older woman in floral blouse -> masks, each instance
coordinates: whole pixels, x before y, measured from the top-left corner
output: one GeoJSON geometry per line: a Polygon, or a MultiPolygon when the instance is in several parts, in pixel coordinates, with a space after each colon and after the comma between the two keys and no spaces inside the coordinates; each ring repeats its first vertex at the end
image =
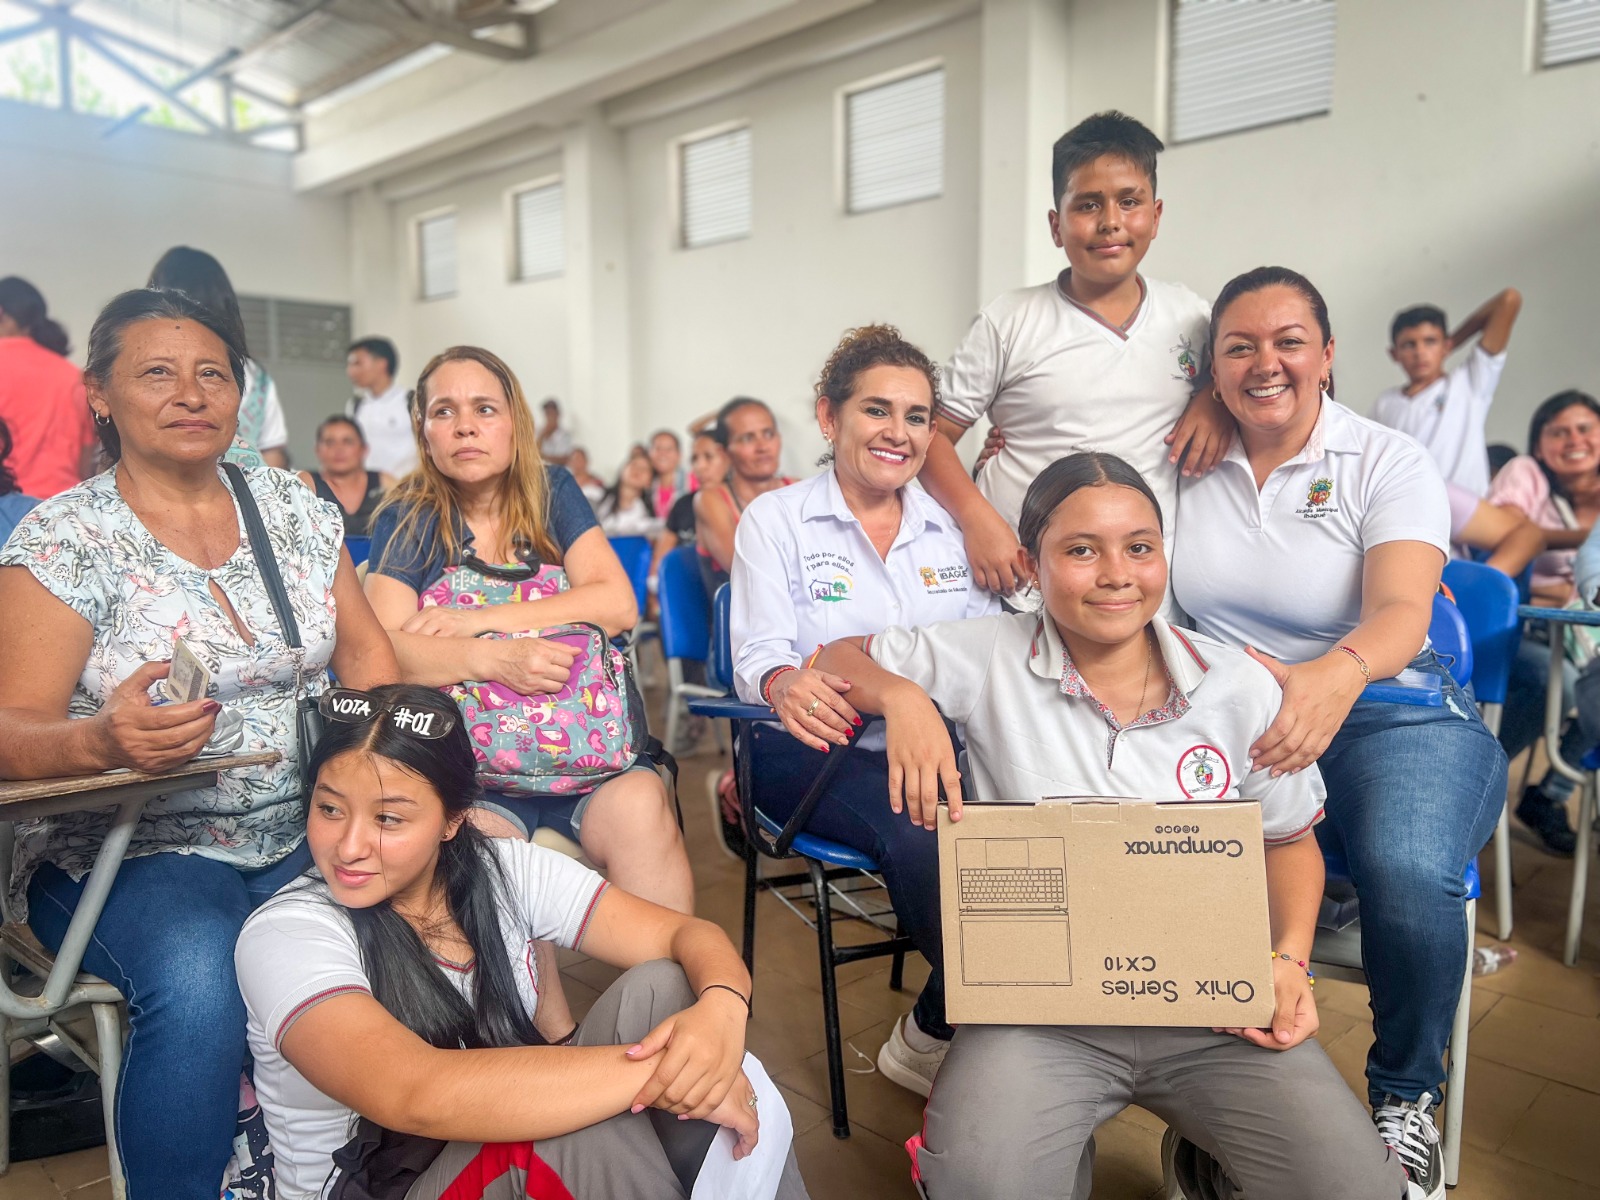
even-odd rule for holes
{"type": "MultiPolygon", "coordinates": [[[[346,684],[361,689],[397,679],[395,658],[341,547],[342,516],[285,472],[257,467],[240,475],[262,516],[303,644],[290,647],[262,583],[267,547],[250,545],[231,479],[218,467],[236,432],[243,362],[228,325],[181,293],[142,289],[114,298],[96,322],[88,347],[87,396],[112,468],[41,504],[20,523],[0,555],[0,778],[41,778],[127,767],[159,773],[204,751],[277,750],[283,756],[274,767],[226,773],[216,787],[173,793],[148,804],[86,952],[85,967],[114,983],[129,1000],[131,1029],[118,1088],[118,1147],[133,1200],[216,1195],[232,1144],[240,1069],[246,1058],[246,1017],[233,972],[232,946],[249,911],[307,865],[295,725],[297,695],[323,691],[330,662],[346,684]],[[184,703],[162,703],[160,686],[180,637],[211,673],[206,696],[184,703]]],[[[92,811],[25,822],[19,827],[12,901],[46,945],[59,946],[111,815],[92,811]]]]}

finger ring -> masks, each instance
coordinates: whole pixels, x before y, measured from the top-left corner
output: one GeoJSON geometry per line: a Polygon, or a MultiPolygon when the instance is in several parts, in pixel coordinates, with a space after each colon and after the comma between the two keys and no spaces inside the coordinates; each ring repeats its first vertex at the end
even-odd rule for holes
{"type": "Polygon", "coordinates": [[[747,1100],[747,1105],[752,1108],[756,1108],[758,1104],[758,1098],[755,1092],[753,1090],[747,1100]]]}
{"type": "Polygon", "coordinates": [[[809,716],[813,716],[816,710],[819,706],[821,702],[820,697],[813,699],[809,705],[805,710],[805,715],[809,716]]]}

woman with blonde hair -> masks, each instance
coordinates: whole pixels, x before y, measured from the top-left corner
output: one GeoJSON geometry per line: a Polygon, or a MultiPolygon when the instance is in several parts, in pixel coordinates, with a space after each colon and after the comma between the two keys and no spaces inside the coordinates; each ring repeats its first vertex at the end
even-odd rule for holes
{"type": "MultiPolygon", "coordinates": [[[[638,612],[631,584],[570,472],[542,461],[534,422],[517,378],[500,358],[481,348],[458,345],[428,362],[416,384],[411,414],[420,457],[419,467],[399,483],[374,518],[366,593],[392,640],[404,680],[437,687],[469,681],[494,682],[529,698],[554,694],[567,684],[578,652],[561,642],[540,637],[484,638],[481,634],[525,634],[576,621],[594,624],[613,636],[633,626],[638,612]],[[456,607],[423,602],[451,567],[467,567],[489,577],[538,580],[534,598],[456,607]]],[[[693,906],[693,883],[679,828],[662,780],[653,770],[641,767],[612,777],[582,796],[531,799],[488,792],[475,819],[485,831],[527,838],[544,825],[580,842],[586,855],[619,886],[657,904],[687,913],[693,906]]]]}

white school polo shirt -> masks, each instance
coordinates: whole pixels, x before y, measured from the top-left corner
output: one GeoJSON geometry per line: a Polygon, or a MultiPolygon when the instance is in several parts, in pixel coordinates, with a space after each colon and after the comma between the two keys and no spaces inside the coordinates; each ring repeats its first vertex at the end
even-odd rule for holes
{"type": "Polygon", "coordinates": [[[1364,555],[1372,547],[1392,541],[1422,541],[1449,557],[1449,507],[1443,481],[1433,460],[1409,437],[1356,414],[1324,395],[1319,419],[1301,453],[1272,472],[1259,492],[1241,443],[1236,441],[1219,467],[1205,477],[1185,480],[1171,578],[1177,601],[1203,633],[1233,647],[1250,646],[1291,664],[1322,656],[1360,622],[1364,555]]]}
{"type": "Polygon", "coordinates": [[[1414,437],[1432,456],[1446,480],[1480,498],[1487,494],[1490,481],[1486,447],[1485,424],[1506,359],[1505,352],[1493,356],[1474,343],[1465,361],[1414,396],[1407,396],[1402,388],[1392,388],[1380,395],[1371,412],[1373,420],[1414,437]]]}
{"type": "MultiPolygon", "coordinates": [[[[843,496],[833,469],[761,496],[750,502],[737,526],[731,575],[730,638],[737,692],[746,702],[761,703],[760,686],[764,673],[779,665],[802,665],[819,646],[840,638],[869,635],[894,624],[927,624],[998,612],[998,600],[973,584],[960,529],[948,513],[919,487],[902,488],[902,522],[885,560],[880,558],[843,496]]],[[[883,738],[869,733],[861,745],[880,749],[883,738]]]]}
{"type": "Polygon", "coordinates": [[[1152,618],[1159,651],[1172,685],[1165,703],[1124,728],[1091,694],[1069,657],[1051,617],[1026,612],[915,629],[891,628],[869,640],[866,650],[879,665],[921,686],[948,719],[965,724],[969,771],[963,793],[980,801],[1033,800],[1053,796],[1099,796],[1161,801],[1246,799],[1260,802],[1266,841],[1281,844],[1303,837],[1320,819],[1325,791],[1316,767],[1274,779],[1268,770],[1251,771],[1247,750],[1275,718],[1283,693],[1269,673],[1243,653],[1152,618]]]}
{"type": "MultiPolygon", "coordinates": [[[[248,1043],[254,1063],[254,1081],[276,1161],[276,1183],[279,1200],[310,1200],[322,1196],[332,1171],[332,1155],[352,1137],[355,1113],[318,1090],[281,1053],[282,1038],[295,1021],[322,1001],[348,993],[373,991],[347,910],[333,902],[319,876],[307,875],[282,888],[247,920],[234,950],[236,973],[248,1015],[248,1043]]],[[[530,1021],[537,1006],[538,984],[532,940],[547,940],[566,948],[578,948],[607,882],[566,855],[516,840],[495,838],[488,841],[509,886],[499,897],[500,926],[518,992],[530,1021]]],[[[475,968],[436,960],[445,977],[470,1001],[475,968]]]]}
{"type": "Polygon", "coordinates": [[[981,492],[1015,530],[1028,486],[1047,465],[1074,452],[1093,450],[1117,454],[1143,473],[1159,501],[1167,530],[1174,526],[1178,482],[1164,439],[1189,403],[1205,355],[1210,309],[1206,301],[1182,285],[1145,279],[1146,298],[1125,333],[1068,299],[1059,279],[1002,295],[979,313],[945,370],[939,418],[969,428],[985,417],[1005,434],[1006,445],[984,468],[977,481],[981,492]]]}
{"type": "Polygon", "coordinates": [[[352,400],[347,410],[360,427],[367,443],[366,468],[370,470],[387,473],[399,480],[419,464],[411,418],[409,392],[402,382],[395,381],[381,394],[363,396],[358,403],[352,400]]]}

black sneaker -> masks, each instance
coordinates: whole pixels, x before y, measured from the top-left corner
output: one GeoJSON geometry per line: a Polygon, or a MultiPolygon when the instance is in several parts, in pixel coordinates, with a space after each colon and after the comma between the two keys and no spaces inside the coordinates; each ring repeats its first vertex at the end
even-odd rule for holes
{"type": "Polygon", "coordinates": [[[1418,1200],[1441,1200],[1446,1194],[1440,1135],[1431,1112],[1433,1101],[1431,1096],[1425,1095],[1416,1102],[1403,1102],[1392,1096],[1385,1096],[1383,1102],[1373,1111],[1373,1120],[1382,1138],[1397,1154],[1408,1177],[1408,1197],[1418,1200]]]}
{"type": "Polygon", "coordinates": [[[1568,822],[1565,804],[1548,798],[1537,786],[1529,786],[1515,809],[1516,818],[1537,835],[1547,851],[1558,856],[1571,857],[1575,852],[1576,834],[1568,822]]]}

